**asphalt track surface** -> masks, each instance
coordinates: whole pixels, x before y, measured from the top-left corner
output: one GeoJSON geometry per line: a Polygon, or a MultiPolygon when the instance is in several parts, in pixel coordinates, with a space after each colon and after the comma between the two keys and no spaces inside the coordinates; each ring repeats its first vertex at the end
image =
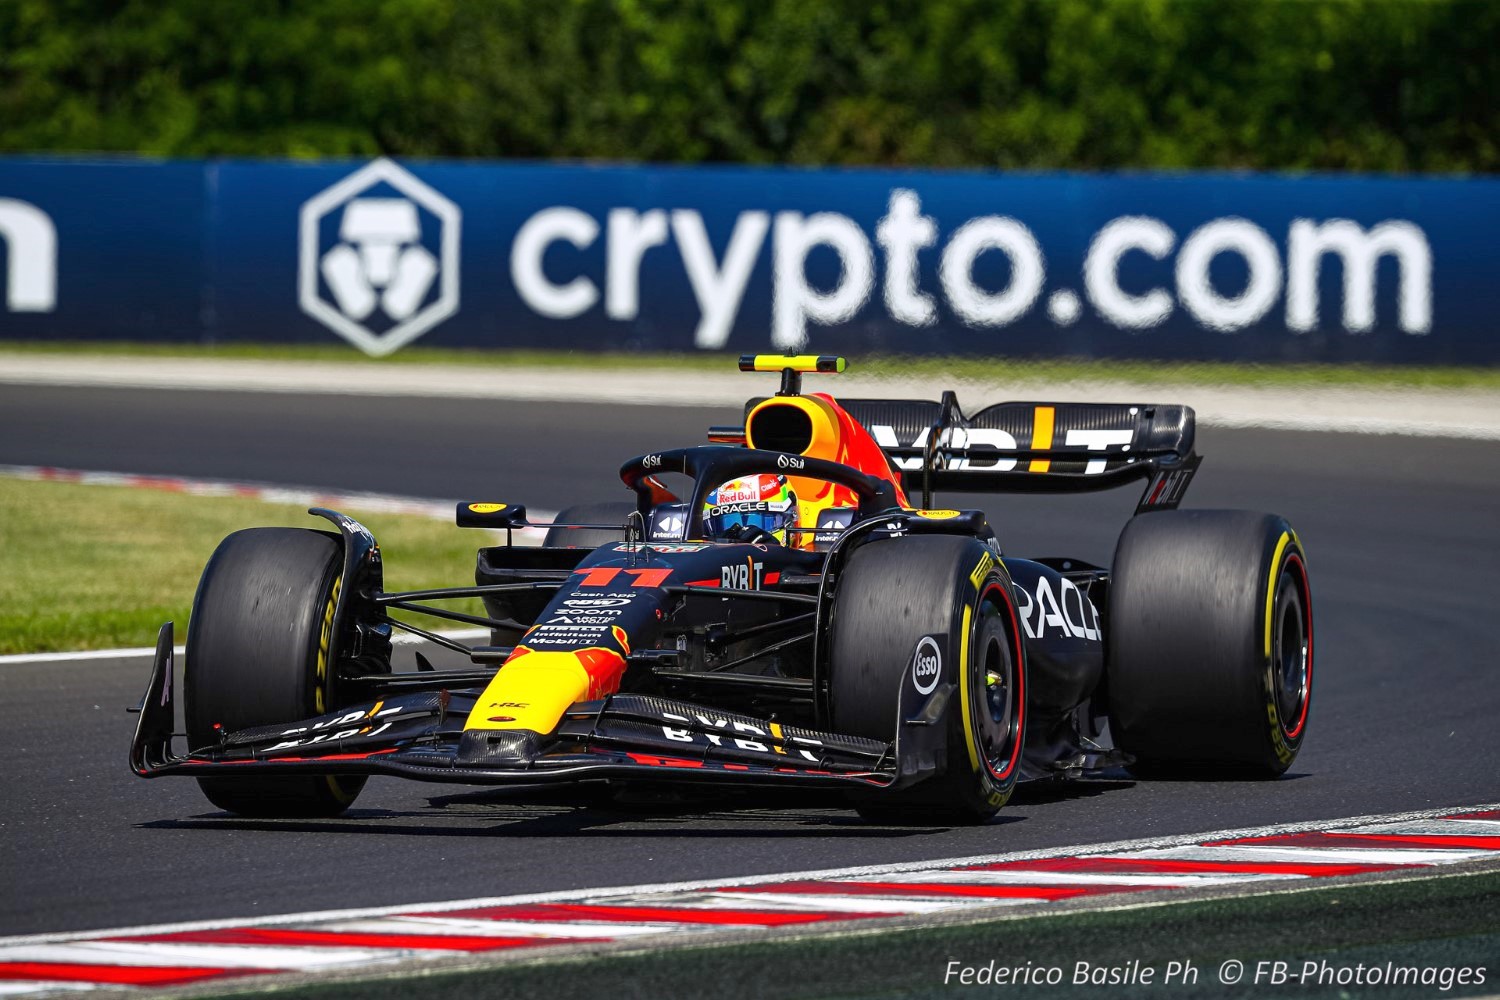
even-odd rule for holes
{"type": "MultiPolygon", "coordinates": [[[[1273,783],[1093,781],[1024,790],[986,827],[913,829],[870,826],[822,799],[787,797],[672,805],[598,805],[569,798],[374,779],[348,817],[329,821],[241,821],[215,811],[187,779],[137,780],[126,769],[125,751],[148,666],[144,660],[0,666],[0,935],[59,931],[889,863],[1500,800],[1500,679],[1496,672],[1493,610],[1500,587],[1500,443],[1200,428],[1199,449],[1206,457],[1187,506],[1265,509],[1288,515],[1308,547],[1315,595],[1317,655],[1310,733],[1290,775],[1273,783]]],[[[634,453],[700,441],[704,426],[734,420],[739,410],[417,399],[9,387],[0,388],[0,462],[523,502],[543,509],[622,495],[611,471],[634,453]]],[[[1105,564],[1136,496],[1130,491],[1073,498],[981,498],[1009,552],[1067,555],[1105,564]]]]}

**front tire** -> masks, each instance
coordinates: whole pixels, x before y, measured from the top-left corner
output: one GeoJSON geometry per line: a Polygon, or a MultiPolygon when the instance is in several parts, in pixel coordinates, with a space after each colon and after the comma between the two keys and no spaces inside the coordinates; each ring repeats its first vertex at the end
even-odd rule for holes
{"type": "MultiPolygon", "coordinates": [[[[309,529],[255,528],[234,532],[223,540],[204,569],[193,607],[185,650],[184,693],[186,723],[191,749],[211,746],[217,739],[216,723],[224,732],[305,719],[334,710],[335,669],[326,659],[342,566],[342,547],[337,536],[309,529]]],[[[365,777],[317,775],[206,777],[197,779],[207,799],[223,810],[251,817],[324,817],[338,815],[351,805],[365,783],[365,777]]]]}
{"type": "Polygon", "coordinates": [[[1118,543],[1108,600],[1108,673],[1111,731],[1118,747],[1135,756],[1141,774],[1211,773],[1268,777],[1283,774],[1292,763],[1305,737],[1312,682],[1312,608],[1305,556],[1296,534],[1283,518],[1246,511],[1172,511],[1139,515],[1128,524],[1118,543]]]}
{"type": "Polygon", "coordinates": [[[957,536],[918,536],[869,542],[854,551],[842,571],[830,633],[830,699],[834,731],[886,741],[896,738],[903,685],[914,685],[923,694],[945,681],[957,685],[946,712],[947,767],[942,773],[904,791],[874,794],[855,803],[862,816],[881,821],[972,824],[987,821],[1009,799],[1019,773],[1025,714],[1025,665],[1009,578],[998,558],[979,540],[957,536]],[[917,660],[935,648],[940,656],[938,676],[919,682],[917,660]]]}

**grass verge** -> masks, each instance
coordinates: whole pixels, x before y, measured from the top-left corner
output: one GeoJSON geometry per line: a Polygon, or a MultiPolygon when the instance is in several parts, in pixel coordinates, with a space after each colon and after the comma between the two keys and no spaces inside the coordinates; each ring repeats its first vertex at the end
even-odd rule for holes
{"type": "Polygon", "coordinates": [[[407,1000],[459,996],[471,999],[606,995],[613,1000],[668,997],[889,998],[1019,995],[1038,997],[1244,997],[1249,996],[1378,997],[1494,995],[1500,966],[1500,874],[1491,873],[1182,903],[1124,911],[1075,913],[905,931],[717,946],[504,966],[482,971],[312,986],[276,992],[275,996],[340,1000],[407,1000]],[[1484,968],[1482,981],[1431,983],[1339,984],[1340,969],[1377,968],[1385,975],[1398,968],[1484,968]],[[956,976],[943,983],[951,964],[981,968],[992,962],[995,968],[1061,970],[1058,984],[962,985],[956,976]],[[1122,978],[1111,983],[1074,982],[1080,961],[1088,964],[1087,978],[1113,968],[1122,978]],[[1313,962],[1314,980],[1274,979],[1277,960],[1299,975],[1313,962]],[[1243,978],[1231,985],[1221,981],[1220,968],[1231,960],[1242,962],[1243,978]],[[1149,981],[1131,980],[1132,961],[1155,970],[1149,981]],[[1163,981],[1170,962],[1181,965],[1171,983],[1163,981]]]}
{"type": "MultiPolygon", "coordinates": [[[[1106,381],[1160,385],[1200,385],[1382,389],[1500,390],[1500,369],[1479,367],[1391,366],[1356,364],[1243,364],[1212,362],[1170,362],[1069,358],[1053,359],[951,356],[851,355],[851,371],[862,375],[1040,382],[1106,381]]],[[[734,371],[736,354],[706,352],[689,354],[619,352],[406,348],[387,358],[371,358],[343,345],[224,344],[209,346],[78,341],[69,343],[0,341],[0,352],[41,355],[329,362],[351,365],[452,365],[523,369],[734,371]]]]}
{"type": "MultiPolygon", "coordinates": [[[[179,640],[183,637],[200,572],[220,540],[232,531],[251,526],[290,526],[332,530],[330,524],[307,514],[301,506],[238,498],[196,497],[145,489],[20,480],[0,477],[0,654],[150,646],[162,621],[176,621],[179,640]]],[[[350,508],[379,538],[385,557],[387,588],[401,590],[472,583],[475,551],[488,537],[425,517],[361,512],[350,508]]],[[[447,606],[479,613],[478,601],[453,601],[447,606]]]]}

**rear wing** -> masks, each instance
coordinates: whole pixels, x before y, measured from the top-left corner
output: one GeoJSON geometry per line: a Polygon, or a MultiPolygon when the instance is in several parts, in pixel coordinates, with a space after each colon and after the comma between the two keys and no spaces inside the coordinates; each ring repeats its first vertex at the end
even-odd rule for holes
{"type": "Polygon", "coordinates": [[[1109,489],[1143,478],[1148,482],[1136,512],[1176,508],[1201,460],[1194,452],[1195,412],[1186,405],[1147,404],[1010,402],[991,405],[970,416],[961,412],[954,394],[946,391],[940,401],[841,399],[839,404],[867,429],[901,475],[907,490],[921,489],[926,506],[933,490],[964,492],[1061,493],[1109,489]]]}
{"type": "MultiPolygon", "coordinates": [[[[921,490],[924,508],[931,506],[933,491],[992,493],[1067,493],[1110,489],[1141,479],[1148,481],[1135,513],[1176,508],[1201,460],[1194,452],[1195,414],[1190,406],[1170,404],[1007,402],[992,405],[967,416],[950,390],[939,400],[839,399],[839,404],[867,430],[891,463],[909,494],[921,490]]],[[[742,428],[714,428],[710,439],[744,441],[742,428]]],[[[746,414],[761,398],[748,402],[746,414]]]]}

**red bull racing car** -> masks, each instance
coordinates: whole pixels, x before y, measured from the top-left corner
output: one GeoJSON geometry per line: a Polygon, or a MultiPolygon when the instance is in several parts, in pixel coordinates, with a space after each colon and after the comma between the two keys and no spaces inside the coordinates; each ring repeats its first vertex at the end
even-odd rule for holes
{"type": "Polygon", "coordinates": [[[1312,674],[1312,597],[1301,542],[1283,518],[1262,513],[1176,509],[1198,465],[1191,408],[1156,404],[1001,403],[965,416],[951,392],[938,401],[846,399],[801,391],[803,373],[843,371],[840,358],[745,356],[741,369],[782,372],[780,392],[748,403],[743,426],[710,428],[708,444],[635,456],[619,470],[630,502],[572,508],[547,526],[542,546],[513,544],[515,531],[535,527],[519,504],[460,503],[457,525],[493,529],[506,543],[479,548],[474,585],[399,593],[383,588],[381,550],[367,529],[342,513],[316,508],[337,530],[253,528],[229,535],[209,560],[196,595],[182,673],[185,739],[176,726],[172,623],[163,626],[129,761],[138,776],[193,775],[214,805],[246,816],[337,815],[351,804],[370,774],[489,786],[600,781],[820,786],[839,791],[864,815],[941,822],[983,821],[1004,805],[1019,780],[1068,778],[1112,769],[1273,776],[1289,767],[1306,733],[1312,674]],[[1108,569],[1072,559],[1009,556],[981,510],[934,508],[933,493],[1095,490],[1138,481],[1146,486],[1108,569]],[[471,667],[438,670],[418,654],[415,669],[392,672],[392,634],[397,628],[462,653],[471,667]],[[391,616],[396,609],[487,628],[489,642],[472,646],[391,616]],[[481,597],[486,614],[461,614],[438,601],[481,597]]]}

